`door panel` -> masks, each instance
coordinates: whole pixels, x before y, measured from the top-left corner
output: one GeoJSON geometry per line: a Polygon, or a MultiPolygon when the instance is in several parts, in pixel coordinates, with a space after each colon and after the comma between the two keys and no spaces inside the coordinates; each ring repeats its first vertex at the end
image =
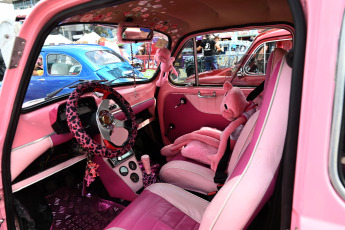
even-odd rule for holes
{"type": "MultiPolygon", "coordinates": [[[[221,87],[177,87],[166,83],[160,90],[158,96],[158,113],[160,124],[162,138],[165,145],[172,143],[177,138],[185,134],[199,129],[203,127],[208,127],[215,128],[222,130],[230,123],[220,115],[220,105],[226,91],[221,87]],[[179,105],[181,98],[186,99],[186,103],[179,105]],[[170,124],[173,124],[174,128],[168,132],[170,124]],[[199,91],[202,96],[207,96],[205,97],[199,97],[199,91]]],[[[252,88],[243,88],[242,90],[246,96],[254,89],[252,88]]]]}

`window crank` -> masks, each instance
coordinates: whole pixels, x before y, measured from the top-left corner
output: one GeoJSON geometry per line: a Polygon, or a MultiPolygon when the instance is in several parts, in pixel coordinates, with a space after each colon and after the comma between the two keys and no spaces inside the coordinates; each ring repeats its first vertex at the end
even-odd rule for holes
{"type": "Polygon", "coordinates": [[[175,129],[175,125],[172,123],[170,123],[167,131],[165,134],[165,136],[167,136],[171,130],[175,129]]]}
{"type": "Polygon", "coordinates": [[[181,98],[180,101],[180,103],[175,106],[175,109],[179,106],[183,104],[186,104],[187,102],[186,98],[181,98]]]}

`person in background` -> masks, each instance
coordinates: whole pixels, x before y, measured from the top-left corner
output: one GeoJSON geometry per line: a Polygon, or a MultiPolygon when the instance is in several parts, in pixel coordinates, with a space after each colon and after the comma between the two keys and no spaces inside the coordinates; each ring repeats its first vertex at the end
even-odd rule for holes
{"type": "Polygon", "coordinates": [[[217,44],[220,48],[220,50],[217,50],[219,49],[215,46],[216,53],[217,55],[221,54],[222,51],[223,53],[223,48],[221,46],[219,42],[220,40],[219,36],[215,36],[214,39],[215,43],[216,41],[216,46],[217,44]]]}
{"type": "Polygon", "coordinates": [[[43,75],[44,72],[43,67],[43,60],[41,56],[39,56],[36,62],[33,73],[34,76],[39,76],[43,75]]]}
{"type": "Polygon", "coordinates": [[[216,69],[218,68],[217,61],[216,56],[215,58],[216,52],[221,51],[221,49],[219,45],[215,42],[216,41],[209,36],[211,35],[206,35],[206,39],[203,39],[200,45],[200,46],[197,47],[197,51],[199,51],[203,49],[205,58],[205,70],[208,71],[212,69],[216,69]]]}

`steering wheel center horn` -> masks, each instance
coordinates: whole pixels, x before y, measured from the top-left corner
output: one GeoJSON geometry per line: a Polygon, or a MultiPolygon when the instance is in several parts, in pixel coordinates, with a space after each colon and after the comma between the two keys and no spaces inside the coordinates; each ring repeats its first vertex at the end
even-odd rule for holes
{"type": "Polygon", "coordinates": [[[98,114],[98,118],[102,126],[110,130],[113,130],[114,126],[116,123],[116,121],[112,114],[109,111],[103,110],[98,114]]]}
{"type": "Polygon", "coordinates": [[[107,85],[93,82],[80,85],[72,92],[67,102],[66,111],[68,126],[73,135],[80,145],[81,145],[89,152],[95,155],[110,158],[117,156],[120,156],[126,153],[131,149],[135,142],[135,138],[137,134],[137,124],[135,121],[135,117],[130,105],[117,91],[107,85]],[[101,145],[95,142],[92,137],[86,133],[84,128],[82,126],[77,110],[78,101],[83,93],[89,92],[91,90],[103,93],[103,99],[98,108],[96,114],[96,119],[97,125],[105,145],[101,145]],[[125,128],[128,132],[128,136],[125,142],[120,147],[111,142],[111,135],[115,127],[120,127],[125,128]],[[121,109],[126,116],[126,120],[117,120],[109,110],[109,103],[112,99],[121,109]]]}

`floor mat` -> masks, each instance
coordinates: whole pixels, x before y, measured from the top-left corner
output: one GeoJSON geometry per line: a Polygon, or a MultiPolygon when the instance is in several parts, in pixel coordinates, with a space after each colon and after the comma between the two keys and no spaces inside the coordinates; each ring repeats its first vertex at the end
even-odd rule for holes
{"type": "Polygon", "coordinates": [[[78,188],[73,189],[69,188],[63,188],[53,193],[55,194],[45,197],[52,211],[54,218],[51,228],[52,230],[67,229],[98,230],[104,229],[125,207],[116,203],[93,196],[81,196],[81,192],[78,188]]]}

